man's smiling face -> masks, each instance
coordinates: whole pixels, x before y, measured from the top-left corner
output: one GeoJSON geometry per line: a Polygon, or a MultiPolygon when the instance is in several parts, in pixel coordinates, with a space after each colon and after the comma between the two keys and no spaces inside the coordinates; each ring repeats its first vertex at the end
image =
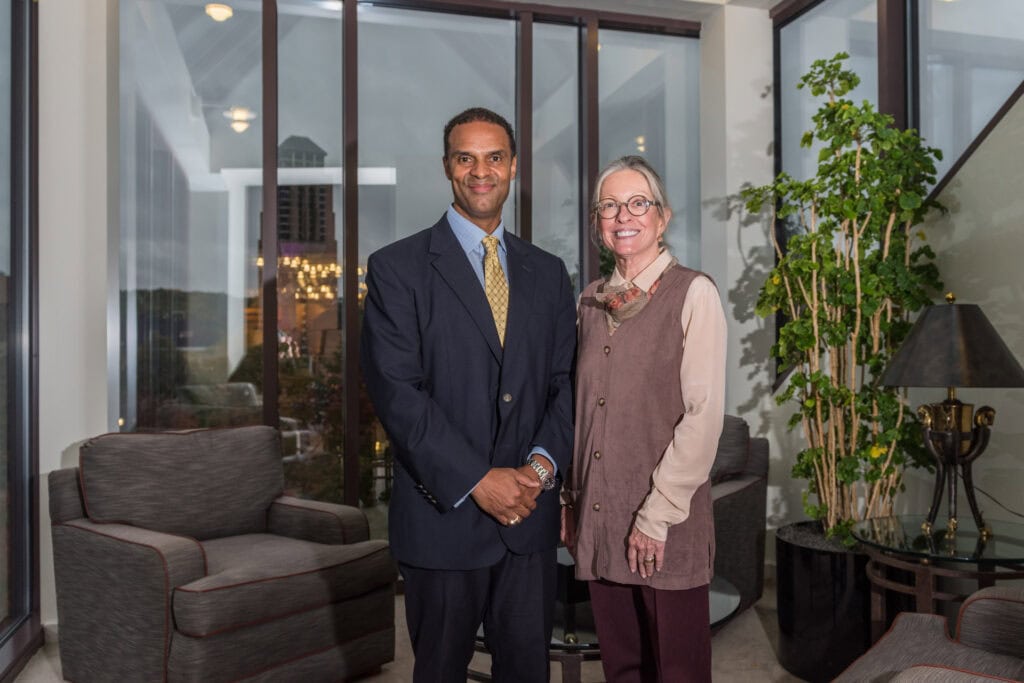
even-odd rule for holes
{"type": "Polygon", "coordinates": [[[502,207],[509,193],[511,180],[515,177],[516,159],[512,153],[507,133],[501,125],[483,121],[473,121],[455,126],[451,131],[448,142],[449,151],[444,161],[445,174],[451,183],[456,211],[487,232],[492,233],[501,222],[502,207]]]}

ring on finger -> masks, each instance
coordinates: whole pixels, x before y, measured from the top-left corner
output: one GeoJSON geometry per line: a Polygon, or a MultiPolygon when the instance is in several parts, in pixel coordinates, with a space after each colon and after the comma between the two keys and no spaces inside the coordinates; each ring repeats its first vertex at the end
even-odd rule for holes
{"type": "Polygon", "coordinates": [[[519,524],[522,520],[520,516],[516,515],[511,518],[510,518],[508,522],[508,526],[515,526],[519,524]]]}

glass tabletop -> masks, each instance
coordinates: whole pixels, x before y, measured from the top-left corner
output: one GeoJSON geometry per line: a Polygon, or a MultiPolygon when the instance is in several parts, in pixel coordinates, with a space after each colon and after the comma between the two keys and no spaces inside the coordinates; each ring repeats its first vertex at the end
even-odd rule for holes
{"type": "Polygon", "coordinates": [[[907,515],[864,520],[855,524],[851,532],[857,540],[869,546],[883,550],[924,558],[966,562],[1017,563],[1024,562],[1024,524],[994,520],[987,523],[992,532],[991,536],[984,538],[979,533],[971,519],[964,519],[953,538],[947,538],[945,520],[938,519],[929,535],[921,529],[926,515],[907,515]]]}

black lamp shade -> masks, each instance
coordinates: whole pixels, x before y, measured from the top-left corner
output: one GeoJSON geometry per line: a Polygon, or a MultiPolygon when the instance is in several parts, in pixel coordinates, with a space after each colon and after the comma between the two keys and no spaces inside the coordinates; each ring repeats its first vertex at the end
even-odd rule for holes
{"type": "Polygon", "coordinates": [[[915,323],[908,336],[889,364],[882,376],[882,384],[886,386],[919,387],[1024,387],[1024,370],[981,310],[976,304],[936,304],[925,309],[915,323]]]}

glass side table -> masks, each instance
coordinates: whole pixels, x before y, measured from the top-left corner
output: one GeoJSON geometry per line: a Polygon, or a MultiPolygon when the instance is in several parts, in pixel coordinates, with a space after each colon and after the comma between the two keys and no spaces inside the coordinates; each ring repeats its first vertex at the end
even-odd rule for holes
{"type": "MultiPolygon", "coordinates": [[[[575,567],[571,554],[562,546],[558,550],[558,584],[552,637],[549,647],[549,661],[561,663],[561,683],[578,683],[582,679],[582,662],[600,660],[600,648],[590,607],[587,583],[574,579],[575,567]]],[[[740,604],[740,596],[736,587],[725,579],[715,576],[709,587],[710,624],[713,629],[723,624],[735,613],[740,604]]],[[[470,669],[466,674],[469,681],[491,681],[490,674],[470,669]]],[[[477,634],[475,650],[483,653],[487,652],[481,627],[477,634]]]]}
{"type": "Polygon", "coordinates": [[[945,527],[926,533],[921,529],[926,515],[908,515],[865,520],[855,524],[851,531],[869,557],[867,572],[871,587],[871,617],[873,642],[882,636],[887,623],[885,595],[886,590],[914,596],[916,613],[936,613],[936,602],[961,602],[970,594],[951,590],[937,581],[941,578],[964,579],[977,583],[977,588],[988,587],[1001,580],[1024,579],[1024,524],[989,520],[992,536],[985,537],[965,523],[952,538],[947,538],[945,527]],[[891,570],[902,570],[902,577],[893,577],[891,570]]]}

